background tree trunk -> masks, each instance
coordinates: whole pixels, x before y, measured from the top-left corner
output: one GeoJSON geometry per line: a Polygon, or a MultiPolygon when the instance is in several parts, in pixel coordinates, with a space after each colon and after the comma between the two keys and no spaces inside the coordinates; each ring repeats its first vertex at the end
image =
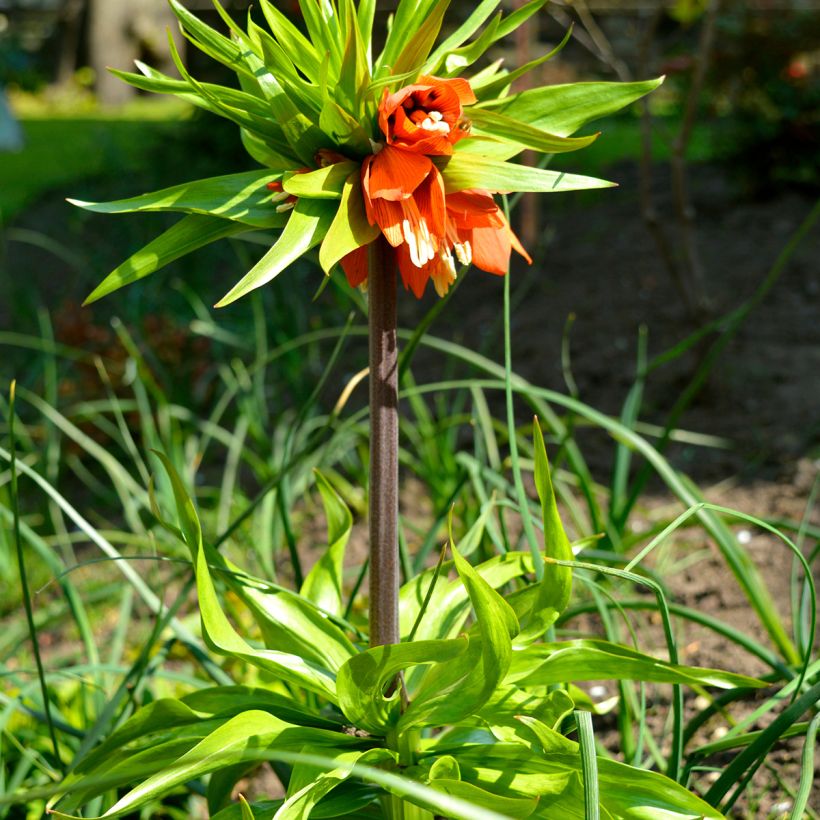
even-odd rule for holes
{"type": "Polygon", "coordinates": [[[110,74],[108,67],[124,70],[133,70],[135,59],[148,55],[150,63],[161,70],[167,70],[172,63],[169,57],[165,31],[170,28],[180,53],[184,55],[184,41],[179,32],[176,18],[165,0],[130,0],[126,2],[114,2],[110,0],[89,0],[89,61],[96,74],[96,91],[101,102],[106,105],[124,104],[136,94],[136,90],[110,74]]]}

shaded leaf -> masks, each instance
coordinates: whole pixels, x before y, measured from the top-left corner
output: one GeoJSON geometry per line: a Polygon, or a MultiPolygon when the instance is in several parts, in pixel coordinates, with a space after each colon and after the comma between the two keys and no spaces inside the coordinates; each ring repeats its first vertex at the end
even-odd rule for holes
{"type": "Polygon", "coordinates": [[[84,305],[90,304],[126,285],[152,274],[166,265],[197,249],[220,239],[247,231],[249,227],[238,222],[219,218],[200,215],[188,215],[113,270],[85,300],[84,305]]]}

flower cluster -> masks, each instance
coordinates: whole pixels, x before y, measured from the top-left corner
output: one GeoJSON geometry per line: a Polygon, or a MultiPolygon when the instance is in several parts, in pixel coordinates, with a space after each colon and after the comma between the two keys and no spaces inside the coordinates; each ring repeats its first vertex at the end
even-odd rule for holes
{"type": "MultiPolygon", "coordinates": [[[[456,142],[469,137],[470,123],[464,116],[463,106],[477,102],[469,83],[463,79],[444,79],[423,75],[417,82],[391,94],[385,89],[379,108],[378,122],[385,141],[374,145],[375,152],[362,163],[361,178],[368,221],[379,228],[395,252],[404,286],[420,298],[431,278],[439,296],[445,295],[456,276],[456,260],[464,266],[472,263],[486,271],[501,275],[507,273],[511,249],[515,249],[531,262],[494,200],[491,192],[483,189],[470,189],[446,195],[442,174],[430,157],[452,155],[456,142]]],[[[368,246],[362,246],[341,259],[341,264],[352,287],[365,283],[368,275],[368,246]]]]}
{"type": "Polygon", "coordinates": [[[178,211],[184,218],[109,274],[86,301],[92,301],[152,273],[187,253],[222,238],[252,231],[272,236],[271,247],[217,304],[222,307],[268,283],[315,247],[325,275],[343,270],[352,286],[367,284],[370,250],[375,241],[389,245],[405,287],[421,298],[430,279],[439,295],[447,293],[460,265],[473,264],[496,275],[506,274],[513,249],[530,261],[493,197],[497,192],[557,192],[609,186],[607,182],[556,170],[524,166],[513,160],[526,149],[551,155],[583,149],[599,135],[573,136],[586,123],[613,113],[653,90],[660,81],[625,83],[583,83],[532,88],[515,94],[513,81],[553,56],[562,46],[510,72],[498,60],[475,72],[469,67],[497,42],[539,11],[547,0],[531,0],[507,16],[497,10],[501,0],[481,0],[458,27],[437,44],[448,0],[399,0],[381,52],[374,52],[372,27],[376,4],[371,0],[297,0],[303,17],[298,27],[269,0],[255,4],[268,25],[266,29],[250,18],[244,29],[214,0],[228,31],[223,34],[199,19],[177,0],[168,0],[189,42],[238,74],[238,89],[199,81],[190,76],[179,54],[172,52],[181,80],[137,62],[139,73],[113,72],[144,91],[174,95],[238,125],[243,145],[260,167],[256,170],[197,180],[113,203],[74,203],[96,212],[178,211]]]}

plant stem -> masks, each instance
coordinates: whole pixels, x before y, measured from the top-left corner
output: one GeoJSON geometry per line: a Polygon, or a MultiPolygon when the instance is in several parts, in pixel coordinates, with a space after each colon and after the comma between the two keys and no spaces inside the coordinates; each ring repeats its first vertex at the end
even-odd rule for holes
{"type": "Polygon", "coordinates": [[[399,578],[398,521],[398,354],[396,304],[397,279],[391,251],[382,237],[370,244],[368,287],[369,294],[370,438],[370,493],[369,516],[370,548],[370,646],[399,643],[398,598],[399,578]]]}

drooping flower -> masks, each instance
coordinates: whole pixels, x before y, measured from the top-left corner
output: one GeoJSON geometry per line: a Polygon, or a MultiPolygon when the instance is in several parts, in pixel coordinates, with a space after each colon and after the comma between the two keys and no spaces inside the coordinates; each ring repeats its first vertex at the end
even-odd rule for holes
{"type": "MultiPolygon", "coordinates": [[[[455,143],[469,137],[470,125],[464,114],[463,105],[477,102],[469,82],[460,78],[449,80],[424,75],[419,81],[392,94],[384,93],[379,108],[379,125],[386,140],[362,163],[361,180],[367,217],[370,225],[377,225],[388,242],[394,249],[404,286],[420,299],[430,278],[439,296],[445,295],[456,277],[456,260],[463,265],[473,263],[486,271],[502,275],[507,272],[512,247],[531,262],[488,190],[466,190],[446,195],[442,174],[430,157],[452,155],[455,143]]],[[[367,248],[363,245],[340,261],[351,286],[362,285],[367,279],[367,248]]]]}

